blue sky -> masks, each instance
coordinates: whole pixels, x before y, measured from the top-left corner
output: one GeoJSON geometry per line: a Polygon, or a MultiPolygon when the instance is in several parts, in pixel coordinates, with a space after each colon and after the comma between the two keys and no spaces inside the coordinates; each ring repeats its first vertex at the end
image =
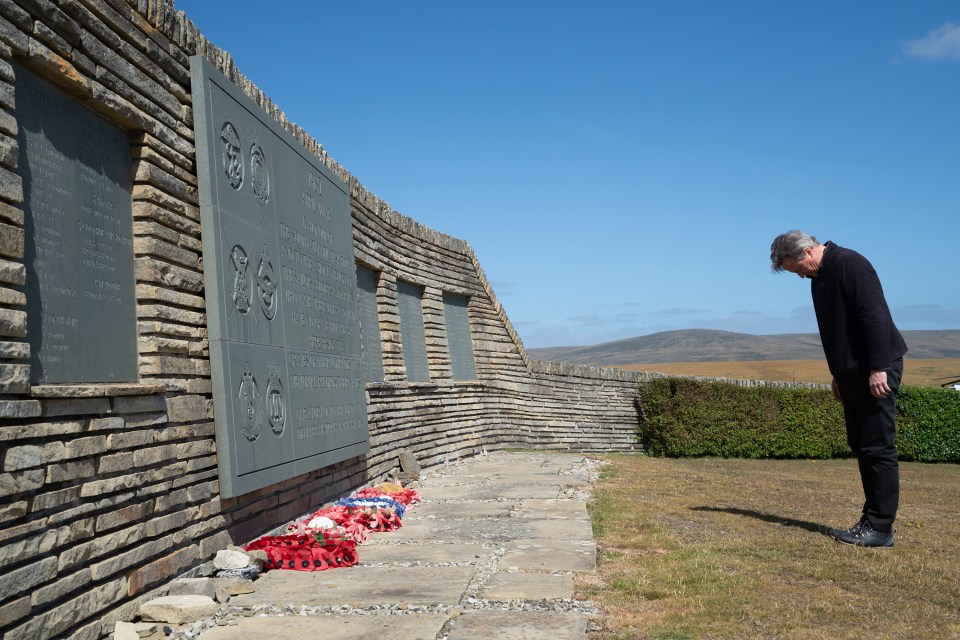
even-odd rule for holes
{"type": "Polygon", "coordinates": [[[470,243],[526,347],[593,344],[672,329],[705,328],[763,334],[817,331],[806,281],[769,270],[769,244],[778,233],[797,228],[864,253],[878,270],[896,322],[901,329],[960,329],[960,3],[952,1],[663,2],[523,0],[464,3],[445,1],[293,2],[176,0],[210,41],[231,53],[239,68],[365,186],[406,216],[470,243]]]}

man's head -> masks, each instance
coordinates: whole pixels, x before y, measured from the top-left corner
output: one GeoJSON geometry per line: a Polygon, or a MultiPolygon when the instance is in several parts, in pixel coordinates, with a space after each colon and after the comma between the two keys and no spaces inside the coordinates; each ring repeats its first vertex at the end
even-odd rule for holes
{"type": "Polygon", "coordinates": [[[778,273],[788,271],[802,277],[816,277],[819,270],[823,252],[823,247],[814,237],[799,230],[792,230],[775,238],[771,246],[771,267],[773,271],[778,273]]]}

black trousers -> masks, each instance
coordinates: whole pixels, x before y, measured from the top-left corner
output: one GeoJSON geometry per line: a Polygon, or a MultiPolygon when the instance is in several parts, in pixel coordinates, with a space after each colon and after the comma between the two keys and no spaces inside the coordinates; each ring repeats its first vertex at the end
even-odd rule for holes
{"type": "Polygon", "coordinates": [[[858,462],[865,500],[863,514],[877,531],[891,532],[899,501],[899,472],[895,436],[895,394],[900,385],[903,368],[902,358],[891,364],[888,374],[888,383],[893,392],[885,398],[877,399],[870,394],[868,383],[869,372],[858,372],[836,378],[843,405],[848,443],[858,462]]]}

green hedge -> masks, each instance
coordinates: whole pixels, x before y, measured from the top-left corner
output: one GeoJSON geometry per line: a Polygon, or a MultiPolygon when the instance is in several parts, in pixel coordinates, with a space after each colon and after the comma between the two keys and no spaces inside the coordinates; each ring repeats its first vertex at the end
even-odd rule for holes
{"type": "MultiPolygon", "coordinates": [[[[809,388],[744,387],[731,383],[668,377],[640,383],[642,417],[639,436],[646,450],[651,455],[670,457],[713,456],[747,458],[829,458],[850,456],[844,426],[842,406],[833,397],[829,389],[809,388]]],[[[901,459],[928,462],[960,462],[960,394],[952,390],[904,386],[897,395],[898,448],[901,459]]]]}

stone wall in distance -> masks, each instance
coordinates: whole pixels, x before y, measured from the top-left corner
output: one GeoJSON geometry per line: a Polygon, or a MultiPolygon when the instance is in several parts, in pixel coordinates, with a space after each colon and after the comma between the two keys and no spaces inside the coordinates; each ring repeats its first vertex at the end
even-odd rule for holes
{"type": "Polygon", "coordinates": [[[208,42],[170,0],[0,0],[0,498],[0,631],[7,640],[106,637],[117,619],[132,619],[140,602],[161,593],[175,576],[207,572],[212,555],[229,543],[242,543],[398,469],[397,449],[409,449],[424,466],[509,446],[590,452],[635,450],[637,373],[530,361],[468,243],[441,234],[397,213],[333,161],[311,136],[291,123],[272,101],[238,71],[229,55],[208,42]],[[385,381],[367,385],[370,453],[236,498],[219,496],[201,255],[201,240],[188,57],[204,56],[350,186],[355,258],[378,274],[377,303],[385,381]],[[125,130],[129,135],[137,337],[137,381],[123,384],[31,385],[27,326],[38,320],[27,315],[24,193],[19,154],[14,61],[125,130]],[[401,345],[396,282],[421,286],[430,381],[408,382],[401,345]],[[478,379],[453,381],[442,310],[444,292],[466,297],[478,379]]]}

